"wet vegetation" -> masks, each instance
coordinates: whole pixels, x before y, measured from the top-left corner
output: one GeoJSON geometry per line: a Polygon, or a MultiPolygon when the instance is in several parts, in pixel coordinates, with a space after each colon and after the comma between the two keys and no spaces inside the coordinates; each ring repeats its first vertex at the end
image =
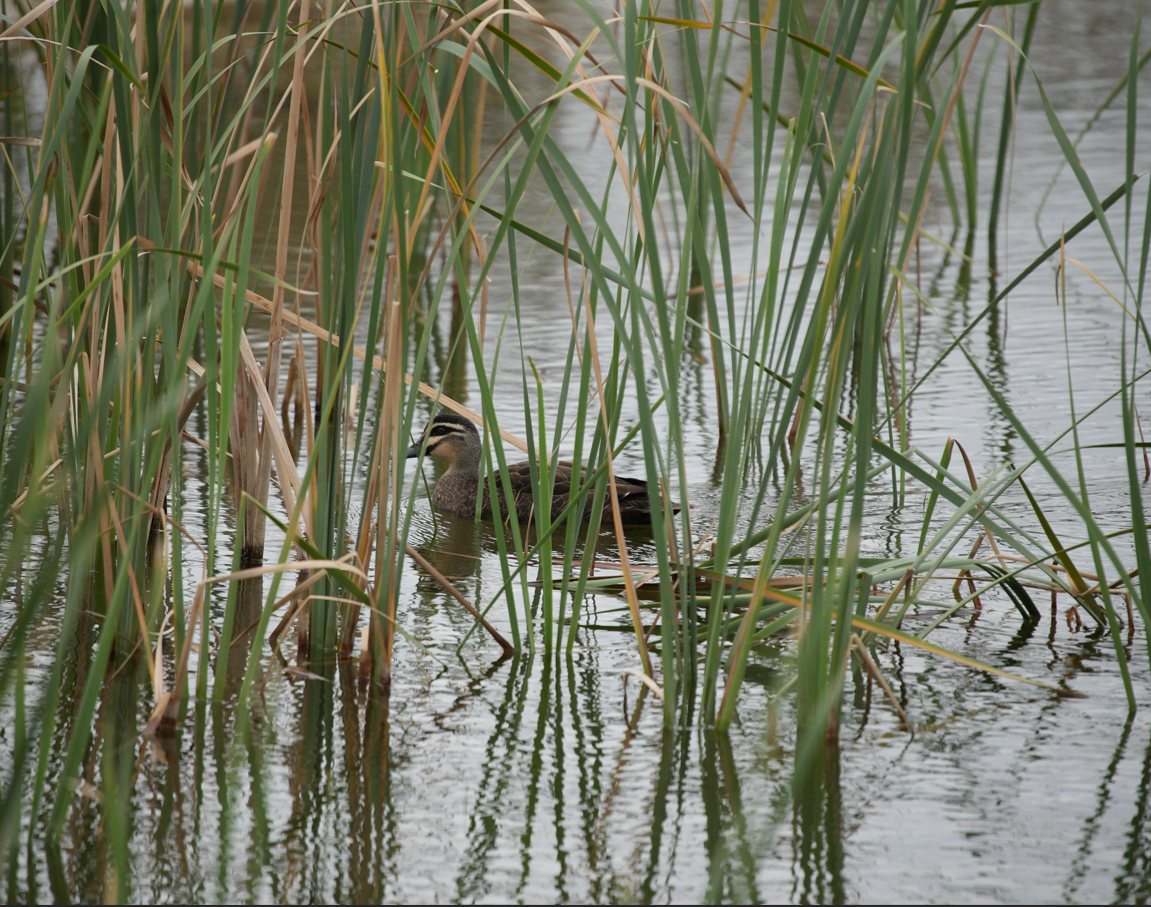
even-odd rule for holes
{"type": "MultiPolygon", "coordinates": [[[[139,810],[172,811],[171,787],[152,804],[141,781],[213,741],[221,802],[249,798],[256,841],[268,846],[259,778],[230,786],[226,776],[270,743],[269,711],[283,677],[312,678],[300,721],[333,722],[332,685],[347,693],[359,760],[385,766],[402,654],[429,650],[404,617],[413,573],[459,609],[459,655],[530,708],[498,719],[517,726],[576,703],[583,633],[627,627],[637,660],[631,700],[662,708],[664,768],[696,757],[714,786],[733,776],[730,736],[766,645],[785,646],[788,672],[765,699],[762,723],[771,740],[784,707],[797,727],[789,756],[797,789],[832,783],[845,691],[875,690],[914,731],[878,655],[892,644],[1066,696],[1077,692],[942,646],[930,634],[955,614],[1006,601],[1028,629],[1048,601],[1108,639],[1130,712],[1139,701],[1124,635],[1148,622],[1147,460],[1139,409],[1151,337],[1142,314],[1151,214],[1137,170],[1141,11],[1122,41],[1128,74],[1100,104],[1128,111],[1122,181],[1098,186],[1079,159],[1075,131],[1048,99],[1027,55],[1044,3],[940,0],[749,0],[745,3],[573,3],[560,20],[525,3],[94,3],[4,3],[1,48],[5,70],[0,269],[0,703],[5,731],[0,847],[8,900],[211,896],[191,881],[167,889],[136,867],[131,842],[139,810]],[[1056,438],[1034,436],[969,350],[970,334],[1024,282],[1055,271],[1058,303],[1070,268],[1093,276],[1101,267],[1120,276],[1097,285],[1121,307],[1122,364],[1109,399],[1123,414],[1113,438],[1084,438],[1082,408],[1056,438]],[[956,328],[935,362],[915,361],[909,327],[932,300],[915,268],[922,243],[943,243],[968,282],[979,261],[998,269],[997,226],[1008,192],[1015,104],[1023,84],[1037,85],[1050,131],[1081,191],[1080,214],[1036,259],[995,277],[987,303],[956,328]],[[485,523],[483,545],[498,553],[501,579],[479,599],[419,541],[433,515],[406,451],[438,410],[459,412],[480,426],[487,493],[511,497],[507,463],[527,458],[534,520],[485,523]],[[955,359],[976,373],[1023,453],[980,477],[958,440],[937,451],[917,448],[908,427],[911,403],[955,359]],[[533,326],[519,281],[528,254],[563,275],[570,335],[562,360],[540,364],[521,353],[533,326]],[[715,490],[697,507],[683,441],[696,431],[680,400],[701,361],[710,383],[715,490]],[[1111,444],[1124,466],[1130,521],[1118,533],[1095,519],[1080,457],[1094,445],[1111,444]],[[897,507],[923,505],[913,554],[882,559],[865,554],[866,500],[880,491],[897,507]],[[652,503],[650,530],[611,519],[618,458],[639,450],[652,503]],[[572,105],[586,111],[600,182],[548,130],[572,105]],[[99,851],[99,878],[65,878],[61,848],[99,851]],[[545,184],[555,204],[546,228],[519,211],[529,184],[545,184]],[[1102,229],[1111,260],[1079,263],[1075,236],[1102,229]],[[573,460],[569,504],[557,517],[549,504],[561,460],[573,460]],[[1053,489],[1080,542],[1059,531],[1035,485],[1053,489]],[[615,592],[625,626],[586,612],[590,597],[615,592]],[[951,229],[948,239],[928,234],[923,219],[933,194],[951,229]],[[531,662],[543,664],[545,692],[523,698],[531,662]],[[183,462],[198,456],[204,488],[192,496],[183,462]],[[520,437],[499,423],[510,399],[522,412],[520,437]],[[508,300],[489,298],[494,274],[511,287],[508,300]],[[670,732],[701,733],[698,753],[670,732]]],[[[384,898],[381,882],[361,879],[357,887],[255,888],[238,897],[384,898]]],[[[386,772],[363,781],[372,805],[360,820],[383,837],[393,809],[386,772]]],[[[593,898],[651,899],[651,878],[637,888],[592,888],[593,898]]],[[[796,800],[797,820],[830,807],[816,794],[796,800]]],[[[496,803],[499,785],[481,764],[473,784],[496,803]]],[[[434,531],[469,535],[468,521],[440,515],[434,531]]],[[[754,886],[707,896],[758,899],[754,886]]],[[[586,852],[605,846],[594,822],[586,852]]]]}

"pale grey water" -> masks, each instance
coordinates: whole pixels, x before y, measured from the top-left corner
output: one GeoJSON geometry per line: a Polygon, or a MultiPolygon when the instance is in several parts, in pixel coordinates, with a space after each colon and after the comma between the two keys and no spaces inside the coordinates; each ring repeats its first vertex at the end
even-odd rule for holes
{"type": "MultiPolygon", "coordinates": [[[[764,714],[767,697],[789,676],[795,643],[779,640],[756,657],[727,750],[685,717],[678,731],[664,731],[660,708],[623,674],[639,664],[627,633],[581,630],[572,657],[548,662],[541,652],[497,663],[497,648],[477,635],[454,655],[471,622],[445,594],[413,570],[407,572],[399,620],[431,653],[400,640],[389,709],[362,700],[351,671],[311,665],[325,681],[294,676],[271,658],[254,743],[233,738],[231,710],[200,703],[191,708],[171,768],[155,761],[137,736],[152,703],[132,678],[108,687],[100,733],[117,733],[108,714],[124,715],[123,748],[140,754],[131,837],[133,900],[158,902],[233,901],[929,901],[933,902],[1146,901],[1151,894],[1151,684],[1144,627],[1125,637],[1141,711],[1129,724],[1115,655],[1105,635],[1069,629],[1061,609],[1025,634],[1007,601],[992,599],[980,616],[954,618],[932,637],[947,647],[1030,678],[1071,688],[1089,697],[1067,700],[906,648],[889,650],[881,664],[918,731],[911,741],[883,697],[848,688],[835,784],[814,817],[790,804],[794,728],[786,706],[773,740],[764,714]]],[[[1069,419],[1063,326],[1049,263],[1014,293],[1003,317],[978,329],[969,347],[1036,438],[1049,440],[1069,419]]],[[[1037,72],[1072,135],[1125,70],[1133,3],[1048,0],[1031,53],[1037,72]]],[[[1023,86],[1000,268],[1008,279],[1089,207],[1066,170],[1042,214],[1043,242],[1030,220],[1060,158],[1031,79],[1023,86]]],[[[962,358],[953,355],[914,399],[912,443],[936,455],[949,435],[964,443],[980,475],[1025,453],[962,358]]],[[[1119,371],[1119,308],[1084,273],[1070,273],[1067,317],[1077,408],[1083,410],[1114,389],[1119,371]]],[[[106,854],[96,804],[79,797],[60,851],[35,855],[14,890],[31,900],[100,898],[106,854]]],[[[541,365],[545,393],[559,386],[570,333],[563,279],[553,255],[520,242],[525,350],[541,365]]],[[[490,527],[453,523],[437,542],[426,500],[419,501],[413,537],[476,601],[487,602],[503,580],[490,527]]],[[[958,262],[925,241],[918,265],[934,309],[923,316],[919,362],[930,363],[949,340],[944,328],[965,324],[990,298],[986,272],[974,267],[970,295],[955,297],[958,262]]],[[[710,373],[704,365],[688,376],[682,404],[697,426],[686,442],[694,520],[707,521],[714,449],[710,373]]],[[[1122,452],[1096,449],[1084,462],[1092,510],[1106,529],[1129,523],[1122,452]]],[[[866,555],[895,556],[915,548],[919,506],[892,513],[889,495],[879,486],[869,498],[866,555]]],[[[1118,107],[1103,116],[1079,153],[1102,196],[1122,182],[1123,112],[1118,107]]],[[[575,104],[562,107],[551,134],[580,161],[594,194],[602,188],[602,138],[592,139],[588,113],[575,104]]],[[[522,435],[521,351],[507,336],[497,406],[503,426],[522,435]]],[[[1100,230],[1092,229],[1067,250],[1118,291],[1115,268],[1100,230]]],[[[203,533],[203,457],[185,448],[185,524],[203,533]]],[[[519,208],[520,219],[559,235],[546,186],[537,181],[519,208]]],[[[1118,407],[1112,405],[1083,425],[1084,437],[1120,440],[1118,407]]],[[[508,290],[506,269],[495,268],[488,349],[508,290]]],[[[749,260],[748,231],[733,208],[729,244],[737,261],[749,260]]],[[[1054,509],[1052,522],[1068,540],[1082,536],[1073,515],[1054,509]]],[[[598,597],[599,623],[622,622],[615,598],[598,597]]],[[[991,130],[982,141],[984,173],[995,164],[991,130]]],[[[1057,507],[1058,496],[1036,476],[1040,501],[1057,507]]],[[[1139,122],[1144,141],[1151,121],[1144,89],[1139,122]]],[[[931,201],[936,221],[946,220],[941,186],[931,201]]],[[[737,146],[732,172],[748,169],[743,145],[737,146]]],[[[636,541],[635,559],[651,560],[650,542],[636,541]]],[[[507,633],[507,612],[497,603],[491,618],[507,633]]],[[[635,469],[643,459],[630,451],[618,468],[635,469]]],[[[986,237],[978,235],[974,255],[986,261],[986,237]]]]}

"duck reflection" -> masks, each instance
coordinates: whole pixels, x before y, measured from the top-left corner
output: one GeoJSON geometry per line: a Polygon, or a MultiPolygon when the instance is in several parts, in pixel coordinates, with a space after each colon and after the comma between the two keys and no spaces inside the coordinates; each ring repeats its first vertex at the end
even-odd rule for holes
{"type": "MultiPolygon", "coordinates": [[[[438,532],[425,544],[416,548],[421,555],[447,578],[453,581],[470,578],[478,575],[482,549],[482,526],[473,520],[447,513],[437,515],[438,532]]],[[[438,592],[443,591],[431,577],[421,575],[420,582],[421,589],[433,588],[438,592]]]]}

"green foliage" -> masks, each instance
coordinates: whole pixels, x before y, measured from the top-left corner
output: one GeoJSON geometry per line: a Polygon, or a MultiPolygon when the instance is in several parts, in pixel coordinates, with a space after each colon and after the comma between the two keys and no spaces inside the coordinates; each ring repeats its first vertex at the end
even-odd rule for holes
{"type": "Polygon", "coordinates": [[[1084,217],[1065,237],[1099,224],[1124,276],[1123,434],[1138,570],[1125,564],[1092,515],[1082,476],[1066,477],[986,378],[987,390],[1031,456],[977,483],[950,472],[951,444],[938,462],[911,446],[905,426],[912,393],[1021,279],[1063,250],[1056,242],[989,303],[913,386],[902,327],[911,282],[904,278],[932,187],[941,179],[957,229],[976,230],[978,160],[996,55],[1008,54],[988,231],[995,238],[1017,102],[1041,4],[828,1],[821,10],[797,0],[712,4],[712,21],[697,20],[698,4],[626,2],[619,22],[605,20],[602,4],[578,1],[584,31],[549,30],[518,7],[384,4],[359,8],[146,3],[55,5],[23,28],[47,75],[46,126],[36,145],[11,146],[30,162],[25,186],[6,168],[0,270],[0,516],[0,589],[23,589],[0,656],[0,697],[19,719],[0,814],[0,854],[13,852],[24,822],[59,837],[85,763],[100,762],[107,829],[126,827],[131,774],[114,748],[94,756],[93,721],[111,671],[146,662],[158,725],[179,720],[183,692],[232,703],[244,734],[265,667],[268,632],[292,553],[315,564],[302,643],[312,662],[355,651],[357,631],[368,625],[365,668],[386,689],[417,486],[402,453],[435,406],[457,406],[469,365],[479,390],[487,488],[510,490],[495,394],[508,398],[508,357],[518,372],[535,499],[546,516],[560,448],[588,470],[570,511],[594,495],[593,520],[495,525],[513,646],[550,657],[573,646],[618,454],[629,441],[642,447],[653,507],[658,652],[649,657],[641,604],[620,531],[621,579],[641,661],[662,688],[665,725],[730,726],[753,646],[796,628],[800,768],[836,723],[850,653],[883,635],[940,650],[897,626],[941,568],[990,576],[948,612],[1000,587],[1029,621],[1036,613],[1020,578],[1035,579],[1069,593],[1111,632],[1122,664],[1116,597],[1122,591],[1146,624],[1148,600],[1135,576],[1151,576],[1135,422],[1139,348],[1151,346],[1142,311],[1151,222],[1134,208],[1138,27],[1127,76],[1127,180],[1107,196],[1097,191],[1040,84],[1050,128],[1083,193],[1084,217]],[[524,361],[519,273],[527,244],[566,275],[572,331],[558,396],[547,400],[536,364],[524,361]],[[681,403],[686,361],[706,347],[713,372],[718,487],[710,550],[702,555],[692,509],[665,506],[690,492],[681,403]],[[877,563],[862,554],[866,489],[881,475],[901,500],[912,482],[930,494],[915,557],[877,563]],[[1097,580],[1086,580],[1035,502],[1035,520],[1024,526],[996,502],[1030,468],[1052,481],[1085,528],[1097,580]],[[588,108],[612,148],[599,196],[550,131],[563,104],[588,108]],[[205,427],[206,539],[184,534],[181,456],[193,412],[205,427]],[[30,709],[24,679],[32,631],[50,610],[57,612],[54,666],[30,709]],[[547,237],[518,210],[532,180],[549,189],[564,238],[547,237]],[[504,325],[488,325],[487,279],[506,265],[512,291],[504,325]],[[965,534],[1010,548],[1020,567],[953,551],[965,534]],[[283,377],[303,366],[295,403],[300,439],[278,415],[283,377]],[[749,228],[749,280],[743,279],[726,238],[736,225],[749,228]],[[241,572],[263,557],[271,588],[244,597],[241,572]],[[752,147],[751,169],[733,174],[720,150],[737,141],[752,147]],[[229,583],[222,619],[210,632],[206,589],[229,583]],[[1022,39],[982,26],[994,6],[1005,6],[1022,39]],[[721,116],[732,91],[741,96],[737,123],[721,116]],[[487,112],[503,132],[494,145],[481,134],[487,112]],[[358,521],[348,506],[352,488],[367,488],[358,521]],[[187,563],[202,564],[203,584],[187,588],[187,563]],[[268,333],[265,362],[257,363],[251,339],[268,333]],[[195,651],[195,691],[181,686],[195,651]],[[541,572],[538,613],[528,571],[541,572]],[[60,704],[67,672],[75,708],[60,704]],[[801,471],[810,496],[793,500],[801,471]],[[63,770],[48,778],[50,750],[63,770]]]}

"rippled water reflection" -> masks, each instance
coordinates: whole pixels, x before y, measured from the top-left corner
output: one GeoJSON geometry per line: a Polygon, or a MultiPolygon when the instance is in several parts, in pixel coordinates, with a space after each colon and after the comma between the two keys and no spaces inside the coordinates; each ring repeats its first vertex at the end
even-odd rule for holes
{"type": "MultiPolygon", "coordinates": [[[[688,715],[680,729],[665,731],[657,702],[623,672],[637,664],[625,633],[583,633],[571,656],[527,655],[499,660],[497,647],[477,640],[455,658],[451,646],[470,624],[444,595],[415,588],[403,615],[412,633],[440,643],[428,653],[406,647],[389,702],[364,696],[349,665],[308,664],[312,677],[292,673],[290,660],[273,658],[250,739],[236,739],[229,707],[191,702],[181,735],[163,754],[141,746],[137,733],[151,705],[137,676],[108,685],[97,725],[101,744],[117,741],[126,766],[135,766],[131,898],[142,901],[601,901],[1086,900],[1141,900],[1148,892],[1146,827],[1151,770],[1147,717],[1126,725],[1120,681],[1106,638],[1069,632],[1060,616],[1023,632],[1013,611],[994,608],[945,628],[938,641],[1030,677],[1065,683],[1091,698],[1064,699],[895,646],[885,655],[885,671],[918,730],[911,740],[881,696],[858,677],[845,712],[841,746],[794,805],[789,794],[794,726],[785,707],[774,730],[764,716],[766,698],[789,673],[792,647],[783,641],[760,653],[730,741],[699,732],[688,715]]],[[[101,897],[106,854],[97,803],[81,798],[69,821],[63,850],[46,852],[30,894],[39,899],[96,900],[101,897]]],[[[1150,680],[1134,645],[1138,688],[1150,680]]]]}

